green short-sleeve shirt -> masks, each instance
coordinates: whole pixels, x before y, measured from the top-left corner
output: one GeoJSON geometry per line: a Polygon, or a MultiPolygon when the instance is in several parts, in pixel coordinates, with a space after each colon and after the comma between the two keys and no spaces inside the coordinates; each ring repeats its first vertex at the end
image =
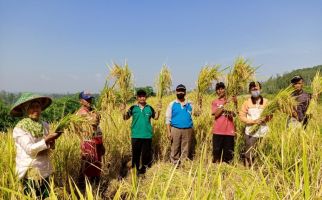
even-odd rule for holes
{"type": "Polygon", "coordinates": [[[132,120],[131,131],[132,132],[131,137],[134,138],[152,138],[153,131],[151,123],[151,118],[155,118],[155,112],[153,108],[149,105],[145,105],[145,107],[141,109],[139,105],[135,105],[131,106],[127,113],[130,116],[132,116],[132,120]]]}

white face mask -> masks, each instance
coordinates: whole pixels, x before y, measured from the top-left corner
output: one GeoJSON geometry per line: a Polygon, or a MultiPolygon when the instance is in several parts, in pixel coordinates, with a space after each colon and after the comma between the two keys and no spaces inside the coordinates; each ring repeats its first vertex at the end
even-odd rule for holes
{"type": "Polygon", "coordinates": [[[260,91],[258,90],[254,91],[251,91],[251,96],[255,98],[259,97],[260,95],[260,91]]]}

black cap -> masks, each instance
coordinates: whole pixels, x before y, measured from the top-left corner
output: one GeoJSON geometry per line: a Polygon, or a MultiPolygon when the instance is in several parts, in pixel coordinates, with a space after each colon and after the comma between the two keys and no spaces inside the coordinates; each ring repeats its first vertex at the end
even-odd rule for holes
{"type": "Polygon", "coordinates": [[[301,80],[303,80],[303,78],[299,75],[294,76],[291,80],[291,83],[294,84],[301,80]]]}
{"type": "Polygon", "coordinates": [[[145,90],[141,89],[140,88],[137,92],[137,96],[146,96],[147,94],[145,90]]]}
{"type": "Polygon", "coordinates": [[[185,92],[186,91],[186,87],[182,84],[180,84],[176,87],[176,91],[184,91],[185,92]]]}
{"type": "Polygon", "coordinates": [[[216,83],[215,89],[217,90],[221,88],[225,89],[225,84],[223,82],[220,82],[216,83]]]}

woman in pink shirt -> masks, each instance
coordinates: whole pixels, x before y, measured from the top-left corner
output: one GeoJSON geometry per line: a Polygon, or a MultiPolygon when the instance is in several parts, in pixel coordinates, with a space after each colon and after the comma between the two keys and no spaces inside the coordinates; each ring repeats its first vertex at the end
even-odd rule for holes
{"type": "MultiPolygon", "coordinates": [[[[217,99],[212,102],[212,114],[214,117],[213,130],[212,128],[213,138],[213,163],[223,161],[227,163],[231,161],[233,157],[234,147],[235,128],[233,120],[235,113],[231,111],[226,110],[224,106],[229,102],[226,96],[225,86],[223,82],[216,83],[216,94],[218,95],[218,99],[217,99]]],[[[237,111],[237,99],[238,98],[234,97],[230,99],[234,104],[237,111]]]]}

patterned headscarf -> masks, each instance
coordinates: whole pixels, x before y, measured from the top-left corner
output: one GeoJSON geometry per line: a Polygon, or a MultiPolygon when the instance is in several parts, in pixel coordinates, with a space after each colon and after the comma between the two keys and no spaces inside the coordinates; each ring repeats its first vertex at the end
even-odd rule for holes
{"type": "Polygon", "coordinates": [[[20,120],[16,126],[18,128],[20,128],[25,131],[29,133],[34,137],[42,137],[44,134],[44,129],[43,124],[39,121],[35,121],[30,118],[25,118],[21,120],[20,120]]]}

